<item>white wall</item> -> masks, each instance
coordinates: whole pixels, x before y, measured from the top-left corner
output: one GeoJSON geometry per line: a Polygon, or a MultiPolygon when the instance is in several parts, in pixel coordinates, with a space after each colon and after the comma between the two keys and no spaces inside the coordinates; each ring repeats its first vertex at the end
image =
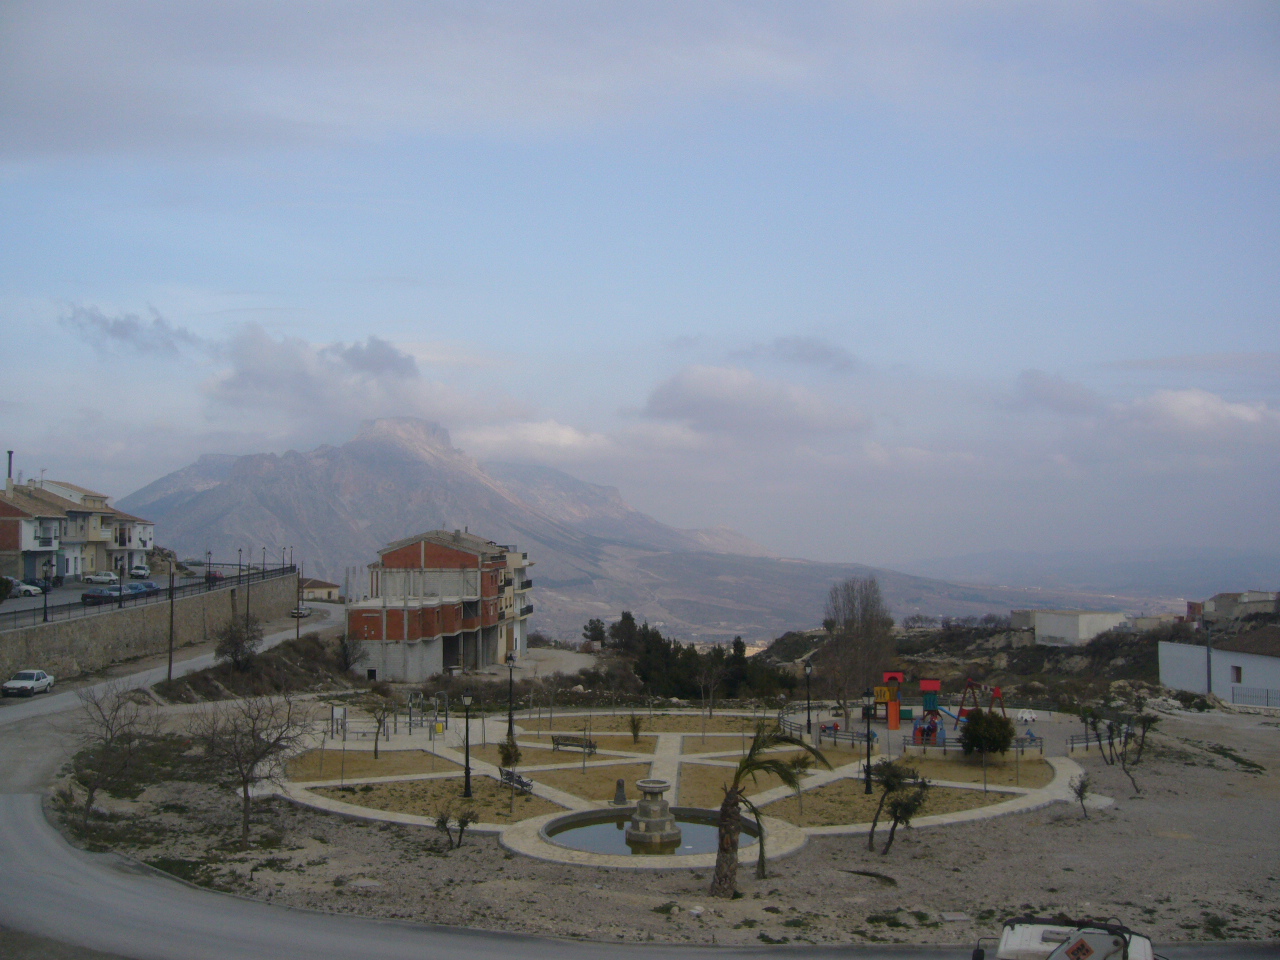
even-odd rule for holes
{"type": "Polygon", "coordinates": [[[370,669],[376,669],[376,679],[381,681],[419,683],[443,672],[443,645],[440,638],[430,640],[406,643],[398,641],[366,641],[365,646],[370,656],[355,669],[363,675],[370,669]]]}
{"type": "Polygon", "coordinates": [[[1085,642],[1103,632],[1126,623],[1126,615],[1119,611],[1065,611],[1041,610],[1035,612],[1035,631],[1037,643],[1054,644],[1077,644],[1085,642]]]}
{"type": "MultiPolygon", "coordinates": [[[[1228,702],[1232,701],[1231,688],[1235,686],[1280,690],[1280,657],[1224,651],[1215,648],[1212,652],[1212,692],[1228,702]],[[1232,667],[1240,667],[1241,679],[1238,685],[1232,682],[1232,667]]],[[[1166,687],[1203,694],[1207,692],[1207,666],[1204,646],[1161,641],[1158,646],[1160,681],[1166,687]]]]}

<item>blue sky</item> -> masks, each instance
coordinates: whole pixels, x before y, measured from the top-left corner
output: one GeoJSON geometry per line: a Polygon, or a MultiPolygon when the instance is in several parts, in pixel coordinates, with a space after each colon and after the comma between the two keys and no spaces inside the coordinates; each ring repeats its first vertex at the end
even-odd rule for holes
{"type": "Polygon", "coordinates": [[[0,23],[0,422],[22,468],[76,478],[120,496],[205,452],[280,451],[347,439],[364,417],[408,414],[440,420],[475,457],[541,461],[619,488],[632,503],[680,526],[729,525],[788,555],[888,562],[990,549],[1173,548],[1194,522],[1213,548],[1265,549],[1279,520],[1274,478],[1280,455],[1280,202],[1280,11],[1266,3],[1001,4],[463,3],[97,5],[54,2],[8,5],[0,23]]]}

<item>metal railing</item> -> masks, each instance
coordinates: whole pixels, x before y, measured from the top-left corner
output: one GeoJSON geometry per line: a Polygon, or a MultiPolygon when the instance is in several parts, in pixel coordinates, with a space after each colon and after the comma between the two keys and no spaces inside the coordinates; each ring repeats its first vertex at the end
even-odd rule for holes
{"type": "Polygon", "coordinates": [[[1256,687],[1248,687],[1237,685],[1231,685],[1231,704],[1265,707],[1280,707],[1280,690],[1256,687]]]}
{"type": "MultiPolygon", "coordinates": [[[[152,581],[161,584],[159,591],[152,595],[113,597],[102,604],[88,605],[79,600],[48,605],[47,613],[43,605],[21,610],[0,611],[0,632],[40,625],[44,622],[58,622],[109,613],[124,608],[129,608],[169,602],[168,578],[156,576],[152,581]]],[[[227,589],[293,574],[297,569],[293,564],[274,568],[246,570],[216,579],[208,575],[202,580],[175,586],[173,592],[174,600],[218,590],[227,589]]],[[[211,564],[211,568],[236,571],[236,564],[211,564]]],[[[83,584],[85,592],[97,585],[83,584]]]]}

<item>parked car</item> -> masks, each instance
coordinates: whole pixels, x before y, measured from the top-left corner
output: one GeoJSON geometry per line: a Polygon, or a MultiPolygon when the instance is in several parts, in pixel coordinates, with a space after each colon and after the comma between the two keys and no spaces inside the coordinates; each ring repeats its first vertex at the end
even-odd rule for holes
{"type": "Polygon", "coordinates": [[[49,579],[39,578],[28,578],[23,582],[39,589],[43,593],[48,593],[56,586],[61,586],[60,578],[49,579]]]}
{"type": "Polygon", "coordinates": [[[223,572],[216,570],[208,570],[205,574],[205,578],[208,583],[224,581],[225,577],[223,572]]]}
{"type": "Polygon", "coordinates": [[[20,580],[11,580],[10,596],[37,596],[41,595],[43,591],[38,587],[28,582],[20,580]]]}
{"type": "Polygon", "coordinates": [[[145,580],[139,583],[127,584],[126,589],[131,587],[140,590],[140,595],[145,596],[154,596],[159,595],[163,590],[155,581],[145,580]]]}
{"type": "Polygon", "coordinates": [[[94,584],[102,584],[113,585],[118,583],[119,579],[116,573],[109,571],[105,571],[87,575],[83,577],[83,582],[94,584]]]}
{"type": "Polygon", "coordinates": [[[139,564],[131,567],[129,571],[130,578],[135,579],[146,579],[150,577],[151,573],[150,567],[144,564],[139,564]]]}
{"type": "Polygon", "coordinates": [[[19,695],[31,696],[37,693],[51,691],[54,685],[55,678],[41,670],[24,670],[17,673],[2,685],[2,696],[19,695]]]}
{"type": "Polygon", "coordinates": [[[99,605],[118,602],[121,597],[121,587],[96,587],[82,593],[81,600],[84,605],[99,605]]]}
{"type": "Polygon", "coordinates": [[[289,612],[292,618],[305,618],[311,616],[313,611],[311,607],[304,605],[300,605],[289,612]]]}
{"type": "Polygon", "coordinates": [[[131,599],[148,595],[149,591],[143,584],[130,582],[122,584],[119,589],[124,593],[125,599],[131,599]]]}

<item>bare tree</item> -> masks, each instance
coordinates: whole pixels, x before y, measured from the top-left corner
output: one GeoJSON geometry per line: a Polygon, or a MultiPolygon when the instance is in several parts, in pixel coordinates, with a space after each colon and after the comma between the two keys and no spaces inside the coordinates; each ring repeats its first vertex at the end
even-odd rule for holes
{"type": "Polygon", "coordinates": [[[379,756],[379,740],[387,738],[387,726],[398,708],[398,702],[392,694],[390,686],[380,685],[375,685],[372,694],[364,700],[361,705],[375,723],[374,754],[375,761],[379,756]]]}
{"type": "Polygon", "coordinates": [[[242,619],[234,616],[216,630],[214,635],[217,642],[215,649],[215,658],[219,661],[229,662],[238,671],[246,671],[252,666],[253,660],[263,639],[263,630],[260,622],[255,616],[247,615],[242,619]]]}
{"type": "Polygon", "coordinates": [[[722,648],[717,648],[700,657],[696,678],[704,702],[708,704],[708,716],[714,716],[714,700],[715,692],[724,678],[727,669],[727,665],[722,648]]]}
{"type": "Polygon", "coordinates": [[[78,693],[84,719],[79,740],[80,747],[72,761],[72,777],[86,792],[82,821],[87,824],[97,794],[121,783],[134,769],[140,747],[146,738],[156,736],[159,722],[153,709],[141,703],[136,692],[119,683],[110,683],[103,686],[83,688],[78,693]]]}
{"type": "Polygon", "coordinates": [[[192,717],[190,731],[193,738],[203,749],[205,760],[220,776],[240,789],[242,800],[242,843],[247,846],[249,841],[252,790],[260,782],[280,782],[288,755],[301,745],[308,732],[309,712],[286,694],[277,697],[262,697],[214,703],[192,717]]]}
{"type": "Polygon", "coordinates": [[[855,578],[832,585],[827,599],[823,624],[831,638],[814,656],[820,675],[830,687],[844,715],[846,729],[850,727],[852,704],[865,689],[875,686],[893,654],[892,619],[875,577],[855,578]]]}
{"type": "Polygon", "coordinates": [[[1088,773],[1082,773],[1068,782],[1073,796],[1080,805],[1083,818],[1089,818],[1086,802],[1091,786],[1091,781],[1088,773]]]}
{"type": "Polygon", "coordinates": [[[344,673],[348,673],[369,659],[369,653],[362,638],[344,633],[338,637],[337,650],[339,664],[344,673]]]}

